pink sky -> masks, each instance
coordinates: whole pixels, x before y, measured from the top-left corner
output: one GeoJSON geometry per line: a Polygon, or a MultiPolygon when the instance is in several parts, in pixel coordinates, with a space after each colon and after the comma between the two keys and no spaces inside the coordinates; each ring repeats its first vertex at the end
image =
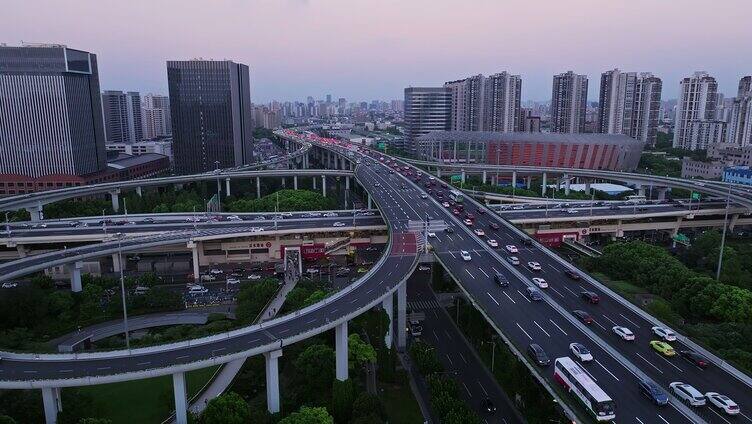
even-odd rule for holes
{"type": "Polygon", "coordinates": [[[664,80],[664,98],[676,97],[679,78],[704,69],[717,78],[722,92],[733,97],[740,76],[752,74],[752,24],[748,21],[752,0],[634,0],[467,0],[459,1],[423,0],[120,0],[4,0],[0,20],[0,41],[16,46],[22,41],[61,43],[98,54],[102,89],[167,92],[165,60],[198,58],[231,59],[251,66],[252,99],[257,102],[304,99],[308,94],[320,99],[326,94],[356,100],[401,98],[404,86],[439,85],[445,81],[479,73],[488,74],[506,70],[523,76],[523,99],[547,100],[550,96],[552,74],[570,70],[590,76],[590,99],[596,99],[601,72],[615,67],[630,71],[651,71],[664,80]]]}

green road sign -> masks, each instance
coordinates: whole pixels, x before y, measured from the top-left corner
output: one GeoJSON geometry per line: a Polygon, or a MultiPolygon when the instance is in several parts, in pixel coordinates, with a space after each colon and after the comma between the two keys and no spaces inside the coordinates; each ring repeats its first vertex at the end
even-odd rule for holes
{"type": "Polygon", "coordinates": [[[217,194],[214,194],[209,200],[207,203],[207,210],[213,212],[219,212],[220,206],[219,199],[217,194]]]}
{"type": "Polygon", "coordinates": [[[701,198],[701,193],[697,192],[692,192],[691,197],[692,200],[700,200],[701,198]]]}
{"type": "Polygon", "coordinates": [[[461,175],[453,175],[450,177],[450,181],[453,182],[457,182],[462,180],[462,179],[461,175]]]}
{"type": "Polygon", "coordinates": [[[381,142],[379,143],[378,143],[377,147],[378,149],[383,151],[384,150],[385,150],[386,143],[382,142],[381,142]]]}

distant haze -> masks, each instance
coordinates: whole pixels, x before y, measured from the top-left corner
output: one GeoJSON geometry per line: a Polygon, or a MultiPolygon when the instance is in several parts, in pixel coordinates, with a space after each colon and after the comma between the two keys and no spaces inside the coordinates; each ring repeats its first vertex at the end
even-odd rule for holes
{"type": "Polygon", "coordinates": [[[322,99],[326,94],[356,100],[402,98],[404,86],[438,85],[446,81],[480,73],[487,75],[504,70],[523,76],[523,99],[543,100],[550,99],[552,74],[570,70],[590,76],[589,99],[597,99],[601,72],[616,67],[626,71],[651,71],[664,80],[664,99],[676,97],[679,78],[701,69],[716,77],[722,93],[733,97],[740,76],[752,74],[750,0],[540,0],[527,2],[504,0],[207,0],[3,0],[0,16],[0,41],[15,46],[22,41],[64,44],[98,54],[102,89],[167,93],[166,60],[196,58],[231,59],[251,66],[252,101],[300,100],[309,95],[322,99]]]}

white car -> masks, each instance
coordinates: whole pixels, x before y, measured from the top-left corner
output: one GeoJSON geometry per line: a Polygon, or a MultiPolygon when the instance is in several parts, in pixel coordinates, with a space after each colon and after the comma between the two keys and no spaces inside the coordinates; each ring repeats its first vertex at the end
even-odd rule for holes
{"type": "Polygon", "coordinates": [[[464,261],[470,261],[471,259],[470,253],[468,251],[464,251],[464,250],[459,253],[464,261]]]}
{"type": "Polygon", "coordinates": [[[568,209],[567,208],[566,213],[571,214],[577,214],[578,212],[577,210],[573,209],[568,209]]]}
{"type": "Polygon", "coordinates": [[[518,253],[518,248],[514,245],[506,245],[505,247],[508,252],[511,253],[518,253]]]}
{"type": "Polygon", "coordinates": [[[480,237],[485,236],[485,232],[482,229],[476,228],[474,231],[475,234],[480,237]]]}
{"type": "Polygon", "coordinates": [[[443,202],[442,205],[445,208],[449,208],[450,206],[451,205],[447,202],[443,202]]]}
{"type": "Polygon", "coordinates": [[[227,217],[228,222],[229,221],[240,221],[242,220],[239,216],[235,215],[231,215],[227,217]]]}
{"type": "Polygon", "coordinates": [[[332,212],[331,212],[324,213],[323,217],[336,217],[339,215],[336,213],[332,212]]]}
{"type": "Polygon", "coordinates": [[[548,288],[548,284],[545,279],[538,277],[534,277],[536,278],[532,278],[532,282],[537,286],[542,289],[548,288]]]}
{"type": "Polygon", "coordinates": [[[532,261],[527,263],[528,268],[532,270],[533,271],[539,271],[542,269],[540,264],[537,262],[532,262],[532,261]]]}
{"type": "Polygon", "coordinates": [[[572,343],[568,346],[573,355],[582,362],[592,361],[593,357],[589,350],[583,345],[579,343],[572,343]]]}
{"type": "Polygon", "coordinates": [[[465,225],[470,226],[474,225],[473,224],[473,221],[469,219],[466,219],[463,221],[465,225]]]}
{"type": "Polygon", "coordinates": [[[428,232],[427,235],[430,238],[435,238],[437,237],[435,232],[428,232]]]}
{"type": "Polygon", "coordinates": [[[226,283],[229,285],[233,285],[241,283],[239,282],[241,281],[237,278],[227,278],[226,283]]]}
{"type": "Polygon", "coordinates": [[[210,270],[209,273],[215,275],[222,274],[224,273],[223,270],[215,268],[214,268],[210,270]]]}
{"type": "Polygon", "coordinates": [[[263,216],[258,216],[254,218],[253,221],[264,221],[267,219],[263,216]]]}
{"type": "Polygon", "coordinates": [[[720,394],[716,392],[708,392],[704,394],[709,402],[713,405],[722,410],[729,415],[736,415],[740,414],[740,409],[738,405],[732,400],[727,396],[720,394]]]}
{"type": "Polygon", "coordinates": [[[247,276],[248,279],[253,281],[258,280],[260,280],[262,278],[261,275],[255,274],[251,274],[247,276]]]}
{"type": "Polygon", "coordinates": [[[704,395],[692,386],[688,384],[681,382],[672,382],[669,386],[677,397],[681,400],[688,403],[692,406],[704,406],[706,403],[706,399],[704,395]]]}
{"type": "Polygon", "coordinates": [[[252,233],[262,232],[263,230],[263,228],[261,227],[253,227],[248,230],[252,233]]]}
{"type": "Polygon", "coordinates": [[[613,332],[624,340],[627,341],[631,341],[635,340],[635,336],[633,332],[629,329],[625,327],[621,326],[616,326],[612,327],[613,332]]]}
{"type": "Polygon", "coordinates": [[[340,221],[333,223],[333,227],[344,227],[346,224],[343,222],[338,222],[340,221]]]}
{"type": "Polygon", "coordinates": [[[498,242],[494,239],[488,239],[487,242],[491,247],[496,248],[498,247],[498,242]]]}
{"type": "Polygon", "coordinates": [[[671,330],[667,328],[663,327],[656,326],[651,328],[652,332],[659,337],[665,341],[676,341],[676,334],[671,330]]]}
{"type": "Polygon", "coordinates": [[[520,263],[519,258],[515,256],[508,256],[508,260],[511,264],[516,266],[521,264],[520,263]]]}
{"type": "Polygon", "coordinates": [[[319,269],[315,268],[308,268],[307,270],[306,268],[306,273],[313,274],[319,273],[319,269]]]}
{"type": "Polygon", "coordinates": [[[428,197],[429,196],[425,193],[423,193],[420,195],[421,199],[427,199],[428,197]]]}
{"type": "Polygon", "coordinates": [[[6,282],[2,284],[2,288],[6,289],[13,288],[17,287],[17,283],[13,282],[6,282]]]}

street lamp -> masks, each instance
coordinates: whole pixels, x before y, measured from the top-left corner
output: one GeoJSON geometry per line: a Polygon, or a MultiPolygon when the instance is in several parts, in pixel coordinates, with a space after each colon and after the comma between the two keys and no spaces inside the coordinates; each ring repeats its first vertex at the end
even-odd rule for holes
{"type": "Polygon", "coordinates": [[[483,344],[491,344],[492,346],[491,370],[492,374],[494,373],[495,359],[495,349],[497,336],[496,335],[492,335],[492,340],[490,341],[482,341],[483,344]]]}
{"type": "Polygon", "coordinates": [[[215,172],[217,176],[217,196],[218,208],[217,213],[221,212],[221,197],[219,172],[219,166],[220,162],[219,161],[215,161],[215,172]]]}
{"type": "Polygon", "coordinates": [[[5,221],[6,231],[8,234],[9,240],[11,237],[11,232],[9,224],[9,212],[6,211],[5,214],[5,221]]]}
{"type": "Polygon", "coordinates": [[[126,298],[124,282],[124,277],[122,256],[121,241],[122,233],[117,232],[116,235],[118,242],[118,262],[120,274],[121,294],[123,310],[124,326],[125,336],[127,349],[130,351],[130,346],[128,324],[127,313],[126,298]]]}
{"type": "Polygon", "coordinates": [[[716,280],[719,280],[722,266],[723,254],[724,249],[725,245],[725,241],[727,226],[729,208],[731,189],[731,183],[728,184],[729,189],[727,195],[726,203],[725,207],[724,224],[722,233],[722,237],[716,274],[716,280]]]}

